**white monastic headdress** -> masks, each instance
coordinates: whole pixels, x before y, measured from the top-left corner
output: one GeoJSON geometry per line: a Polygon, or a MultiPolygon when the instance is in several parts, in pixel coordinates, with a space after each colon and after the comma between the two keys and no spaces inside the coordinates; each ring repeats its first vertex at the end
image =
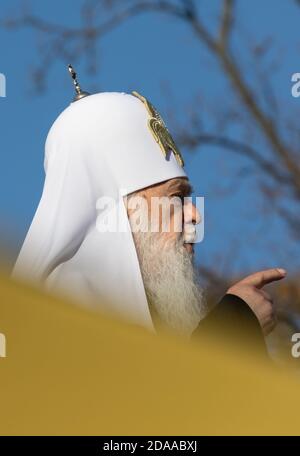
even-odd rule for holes
{"type": "Polygon", "coordinates": [[[44,164],[46,176],[42,196],[14,269],[13,276],[26,276],[45,283],[48,288],[62,289],[85,304],[96,308],[108,302],[111,310],[131,321],[149,328],[153,328],[137,255],[123,199],[120,194],[124,195],[172,178],[185,176],[182,159],[160,116],[152,105],[146,99],[135,92],[132,94],[109,92],[90,95],[82,92],[73,73],[78,101],[74,102],[61,113],[52,126],[46,139],[44,164]],[[114,198],[119,204],[110,210],[118,212],[118,220],[125,229],[114,232],[101,232],[96,225],[103,215],[96,202],[103,196],[114,198]]]}

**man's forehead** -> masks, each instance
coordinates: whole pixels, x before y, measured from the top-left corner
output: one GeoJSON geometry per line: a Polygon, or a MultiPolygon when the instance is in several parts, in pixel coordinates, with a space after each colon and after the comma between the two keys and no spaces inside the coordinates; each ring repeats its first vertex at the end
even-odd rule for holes
{"type": "Polygon", "coordinates": [[[183,178],[178,178],[170,179],[170,180],[166,182],[166,186],[163,190],[165,195],[171,195],[175,193],[179,193],[183,196],[189,196],[193,193],[193,189],[187,177],[181,177],[183,178]]]}
{"type": "Polygon", "coordinates": [[[166,187],[169,189],[173,189],[178,187],[183,188],[190,188],[191,190],[191,185],[188,178],[186,177],[177,177],[179,178],[174,178],[167,181],[166,182],[166,187]]]}
{"type": "Polygon", "coordinates": [[[176,191],[181,191],[186,194],[189,194],[193,192],[193,190],[188,178],[186,177],[180,177],[176,178],[173,178],[166,181],[161,182],[148,187],[139,192],[144,192],[149,195],[168,195],[176,191]]]}

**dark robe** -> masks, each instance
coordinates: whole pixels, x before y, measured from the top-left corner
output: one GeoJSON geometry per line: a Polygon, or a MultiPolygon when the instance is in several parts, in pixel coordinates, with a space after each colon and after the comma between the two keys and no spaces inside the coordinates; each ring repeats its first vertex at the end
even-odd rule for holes
{"type": "MultiPolygon", "coordinates": [[[[192,334],[191,340],[197,342],[203,340],[205,344],[211,341],[214,345],[218,344],[221,347],[228,345],[233,349],[237,349],[240,352],[249,352],[267,359],[267,350],[262,331],[258,319],[247,303],[237,296],[230,294],[226,294],[214,309],[202,320],[192,334]]],[[[150,312],[154,326],[158,332],[167,326],[161,320],[155,309],[149,304],[150,312]]]]}
{"type": "Polygon", "coordinates": [[[226,344],[239,350],[253,352],[263,357],[267,357],[267,350],[264,338],[258,319],[247,303],[237,296],[230,294],[226,294],[215,308],[201,321],[192,335],[192,340],[201,339],[202,337],[209,338],[216,344],[222,346],[226,344]]]}

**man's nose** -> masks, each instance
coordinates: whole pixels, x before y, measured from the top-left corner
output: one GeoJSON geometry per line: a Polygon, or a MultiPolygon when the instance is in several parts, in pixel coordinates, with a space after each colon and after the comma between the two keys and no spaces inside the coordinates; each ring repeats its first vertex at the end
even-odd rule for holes
{"type": "Polygon", "coordinates": [[[184,223],[187,224],[199,224],[201,221],[201,216],[198,210],[195,205],[191,202],[188,202],[184,204],[184,223]]]}

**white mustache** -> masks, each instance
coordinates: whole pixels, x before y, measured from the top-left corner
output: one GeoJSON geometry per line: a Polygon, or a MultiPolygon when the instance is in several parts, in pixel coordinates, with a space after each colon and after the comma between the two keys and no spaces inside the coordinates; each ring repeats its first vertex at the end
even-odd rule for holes
{"type": "Polygon", "coordinates": [[[184,227],[183,238],[185,243],[193,243],[196,241],[197,235],[196,228],[194,224],[186,224],[184,227]]]}

